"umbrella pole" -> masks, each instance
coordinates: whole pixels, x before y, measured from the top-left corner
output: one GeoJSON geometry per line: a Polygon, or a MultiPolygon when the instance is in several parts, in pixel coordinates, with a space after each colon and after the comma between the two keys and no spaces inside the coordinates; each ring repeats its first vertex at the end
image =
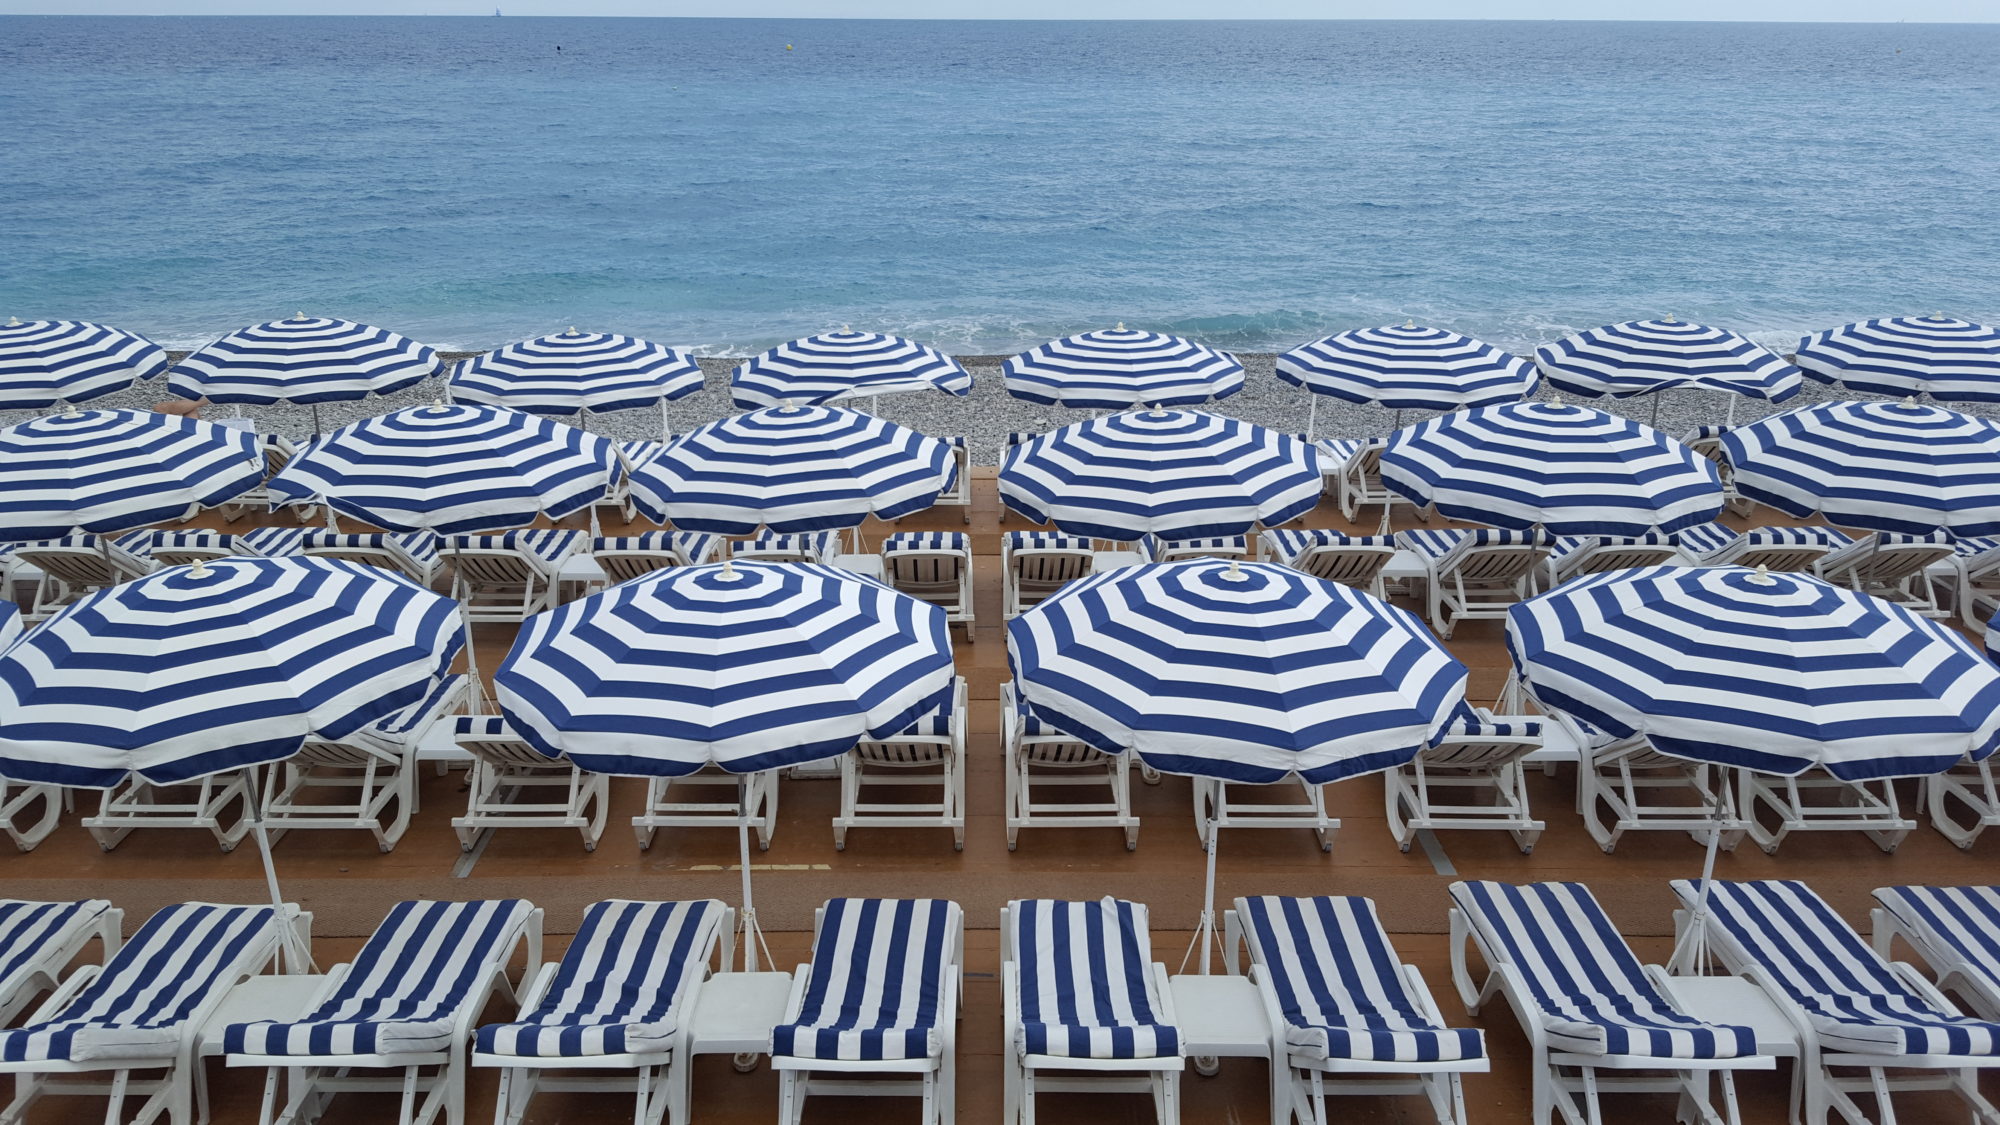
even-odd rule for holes
{"type": "Polygon", "coordinates": [[[321,426],[319,408],[319,404],[315,403],[311,407],[312,411],[313,427],[313,436],[318,437],[321,433],[321,426]]]}
{"type": "Polygon", "coordinates": [[[1315,440],[1318,394],[1309,394],[1309,416],[1306,431],[1306,438],[1309,443],[1315,440]]]}
{"type": "Polygon", "coordinates": [[[1704,968],[1707,959],[1704,933],[1708,903],[1726,812],[1726,782],[1718,768],[1716,789],[1714,794],[1713,819],[1707,838],[1703,869],[1696,902],[1685,927],[1668,962],[1671,971],[1676,972],[1704,968]]]}
{"type": "Polygon", "coordinates": [[[1663,392],[1656,391],[1652,396],[1653,400],[1653,406],[1650,424],[1651,428],[1658,429],[1659,417],[1663,392]]]}
{"type": "MultiPolygon", "coordinates": [[[[310,947],[299,941],[296,926],[285,917],[285,904],[276,872],[273,853],[261,806],[258,780],[253,769],[250,779],[249,811],[269,897],[275,913],[275,923],[279,928],[282,969],[288,973],[316,973],[318,969],[311,955],[310,947]]],[[[281,768],[275,762],[271,768],[281,768]]]]}
{"type": "Polygon", "coordinates": [[[1219,943],[1215,922],[1214,907],[1216,888],[1216,858],[1219,841],[1219,833],[1214,815],[1210,815],[1206,820],[1205,859],[1205,886],[1203,904],[1197,929],[1187,955],[1183,959],[1182,970],[1193,956],[1196,946],[1200,949],[1199,973],[1205,976],[1211,974],[1211,947],[1219,943]]]}
{"type": "Polygon", "coordinates": [[[662,433],[662,442],[671,440],[671,423],[667,399],[662,398],[660,402],[662,433]]]}
{"type": "Polygon", "coordinates": [[[1740,396],[1725,392],[1725,396],[1728,400],[1725,423],[1725,427],[1733,427],[1738,400],[1740,396]]]}

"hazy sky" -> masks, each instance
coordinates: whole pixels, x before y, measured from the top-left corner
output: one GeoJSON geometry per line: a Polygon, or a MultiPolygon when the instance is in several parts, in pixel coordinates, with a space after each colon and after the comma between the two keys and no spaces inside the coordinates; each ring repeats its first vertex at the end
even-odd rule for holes
{"type": "MultiPolygon", "coordinates": [[[[1649,3],[1592,0],[498,0],[508,15],[717,16],[891,18],[1411,18],[1610,19],[1989,22],[2000,20],[2000,5],[1991,0],[1677,0],[1649,3]]],[[[492,0],[0,0],[0,14],[369,14],[488,15],[492,0]]]]}

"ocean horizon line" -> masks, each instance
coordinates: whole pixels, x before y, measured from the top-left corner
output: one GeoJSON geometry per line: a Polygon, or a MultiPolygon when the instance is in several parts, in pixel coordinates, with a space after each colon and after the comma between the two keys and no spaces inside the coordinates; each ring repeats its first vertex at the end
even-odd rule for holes
{"type": "MultiPolygon", "coordinates": [[[[807,24],[814,23],[1008,24],[1012,25],[1171,24],[1221,25],[1226,24],[1434,24],[1689,25],[1770,26],[1774,27],[1919,25],[1929,27],[1987,27],[2000,25],[2000,15],[1988,20],[1854,19],[1783,20],[1739,18],[1625,18],[1501,17],[1351,16],[1316,18],[1285,16],[1170,17],[1024,16],[826,16],[684,15],[643,13],[560,14],[531,12],[503,15],[507,19],[565,21],[605,20],[807,24]]],[[[138,12],[0,11],[0,18],[66,19],[341,20],[409,19],[490,20],[503,13],[455,12],[138,12]]]]}

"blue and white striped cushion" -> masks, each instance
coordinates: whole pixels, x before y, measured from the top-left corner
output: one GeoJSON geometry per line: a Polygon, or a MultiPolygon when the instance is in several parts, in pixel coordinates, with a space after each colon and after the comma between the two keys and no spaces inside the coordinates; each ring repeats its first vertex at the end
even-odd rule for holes
{"type": "Polygon", "coordinates": [[[552,568],[584,547],[588,539],[587,533],[580,530],[546,529],[521,529],[494,534],[455,535],[444,540],[447,548],[463,550],[496,550],[519,551],[552,568]]]}
{"type": "Polygon", "coordinates": [[[522,1057],[569,1057],[661,1053],[672,1047],[675,1035],[692,1015],[680,1001],[689,984],[703,977],[726,907],[720,901],[652,902],[613,900],[591,904],[556,970],[554,981],[539,1005],[515,1022],[480,1026],[475,1035],[476,1050],[484,1053],[522,1057]]]}
{"type": "Polygon", "coordinates": [[[735,550],[739,554],[749,552],[782,552],[801,551],[813,561],[829,565],[841,552],[841,532],[834,531],[787,534],[772,533],[767,531],[741,543],[735,550]]]}
{"type": "Polygon", "coordinates": [[[1006,434],[1005,441],[1005,447],[1010,448],[1026,443],[1041,435],[1037,432],[1027,431],[1011,431],[1006,434]]]}
{"type": "Polygon", "coordinates": [[[926,1059],[942,1050],[938,1027],[944,989],[954,986],[949,976],[956,953],[954,933],[960,913],[957,904],[940,899],[831,899],[826,904],[815,942],[801,1009],[796,1020],[772,1029],[771,1052],[774,1056],[848,1061],[926,1059]]]}
{"type": "Polygon", "coordinates": [[[1248,553],[1248,537],[1243,535],[1179,540],[1166,540],[1154,535],[1143,536],[1138,544],[1141,555],[1147,562],[1158,562],[1168,549],[1222,552],[1248,553]]]}
{"type": "Polygon", "coordinates": [[[1324,439],[1315,443],[1322,471],[1329,473],[1340,470],[1358,453],[1364,448],[1373,444],[1383,444],[1382,439],[1367,441],[1356,439],[1324,439]]]}
{"type": "Polygon", "coordinates": [[[1739,537],[1739,533],[1719,522],[1712,521],[1694,525],[1674,533],[1675,542],[1688,556],[1699,559],[1714,554],[1734,541],[1739,537]]]}
{"type": "Polygon", "coordinates": [[[447,702],[464,690],[466,678],[462,673],[439,677],[424,696],[411,705],[387,715],[350,736],[390,753],[400,752],[408,748],[412,737],[420,736],[447,702]]]}
{"type": "Polygon", "coordinates": [[[1262,538],[1272,557],[1281,562],[1289,564],[1294,562],[1309,549],[1320,546],[1395,547],[1397,543],[1392,535],[1352,535],[1333,529],[1279,529],[1262,532],[1262,538]]]}
{"type": "Polygon", "coordinates": [[[1096,901],[1020,900],[1011,905],[1011,937],[1019,978],[1021,1039],[1011,1046],[1023,1055],[1108,1059],[1170,1058],[1182,1053],[1178,1029],[1159,1022],[1160,999],[1155,991],[1146,906],[1107,897],[1096,901]]]}
{"type": "Polygon", "coordinates": [[[1960,538],[1954,542],[1955,553],[1962,558],[1973,559],[2000,549],[2000,536],[1985,536],[1960,538]]]}
{"type": "Polygon", "coordinates": [[[1286,898],[1267,896],[1238,900],[1239,915],[1258,952],[1258,964],[1275,991],[1284,1021],[1286,1042],[1294,1052],[1315,1057],[1390,1062],[1436,1062],[1484,1058],[1483,1037],[1478,1029],[1443,1029],[1424,1017],[1419,1000],[1410,990],[1371,901],[1360,897],[1286,898]]]}
{"type": "Polygon", "coordinates": [[[1684,441],[1690,443],[1697,441],[1715,439],[1719,438],[1731,428],[1727,425],[1713,424],[1697,426],[1684,441]]]}
{"type": "Polygon", "coordinates": [[[612,537],[599,537],[591,541],[591,552],[632,551],[674,551],[692,565],[710,561],[723,538],[716,534],[673,530],[646,531],[636,536],[612,537]]]}
{"type": "Polygon", "coordinates": [[[1486,709],[1461,702],[1441,732],[1440,738],[1467,739],[1494,738],[1537,738],[1542,736],[1543,724],[1539,721],[1509,715],[1509,721],[1502,721],[1486,709]]]}
{"type": "Polygon", "coordinates": [[[1952,542],[1950,536],[1941,530],[1928,533],[1875,532],[1844,544],[1834,546],[1819,562],[1824,574],[1864,565],[1884,548],[1947,546],[1952,542]]]}
{"type": "Polygon", "coordinates": [[[40,966],[41,959],[69,942],[74,935],[95,925],[112,904],[104,900],[94,899],[68,902],[0,900],[0,1002],[5,1002],[22,983],[21,974],[36,968],[46,968],[60,972],[66,965],[40,966]]]}
{"type": "Polygon", "coordinates": [[[255,951],[270,947],[274,908],[187,903],[166,907],[152,916],[54,1021],[0,1032],[0,1059],[8,1062],[58,1060],[85,1062],[100,1059],[172,1059],[182,1055],[186,1021],[216,989],[231,986],[238,974],[258,968],[248,962],[255,951]]]}
{"type": "Polygon", "coordinates": [[[1022,698],[1014,682],[1010,680],[1001,686],[1012,705],[1021,728],[1021,735],[1032,737],[1056,737],[1069,738],[1073,737],[1049,722],[1036,707],[1022,698]]]}
{"type": "Polygon", "coordinates": [[[132,532],[114,541],[118,546],[141,557],[151,559],[160,549],[195,549],[221,551],[231,554],[252,553],[231,534],[205,529],[187,530],[145,530],[132,532]]]}
{"type": "Polygon", "coordinates": [[[253,529],[236,534],[235,539],[246,551],[264,557],[274,558],[298,554],[311,529],[303,527],[267,527],[253,529]]]}
{"type": "Polygon", "coordinates": [[[398,548],[421,568],[434,571],[440,557],[440,542],[437,536],[427,531],[395,533],[340,533],[314,529],[304,535],[297,549],[300,553],[321,549],[373,549],[398,548]]]}
{"type": "Polygon", "coordinates": [[[533,909],[522,899],[463,902],[406,901],[398,904],[365,943],[333,995],[299,1022],[262,1021],[227,1025],[224,1034],[225,1051],[231,1055],[283,1056],[416,1054],[443,1051],[451,1047],[453,1027],[463,1005],[482,1002],[493,971],[507,954],[509,941],[533,909]]]}
{"type": "Polygon", "coordinates": [[[1005,549],[1010,552],[1027,549],[1047,549],[1092,550],[1092,540],[1087,537],[1070,535],[1051,531],[1011,531],[1006,533],[1003,540],[1005,549]]]}
{"type": "Polygon", "coordinates": [[[1674,536],[1662,533],[1650,533],[1638,536],[1562,536],[1554,538],[1550,558],[1559,561],[1578,551],[1598,547],[1668,546],[1674,544],[1674,536]]]}
{"type": "Polygon", "coordinates": [[[900,532],[891,535],[884,540],[881,549],[884,554],[894,551],[946,551],[961,552],[970,550],[970,538],[965,532],[900,532]]]}
{"type": "Polygon", "coordinates": [[[1899,886],[1877,890],[1876,897],[1912,929],[1929,935],[1929,940],[1948,946],[1984,981],[1988,993],[2000,994],[2000,887],[1986,886],[1937,887],[1931,886],[1899,886]]]}
{"type": "Polygon", "coordinates": [[[1491,546],[1532,545],[1553,546],[1555,538],[1541,531],[1526,531],[1485,528],[1468,529],[1415,529],[1396,533],[1394,537],[1397,545],[1414,551],[1433,561],[1443,559],[1455,550],[1491,546]]]}
{"type": "Polygon", "coordinates": [[[1629,1055],[1665,1059],[1712,1059],[1755,1055],[1755,1035],[1749,1028],[1704,1023],[1677,1013],[1645,976],[1641,965],[1586,887],[1575,883],[1544,883],[1521,886],[1489,881],[1455,882],[1449,890],[1456,904],[1519,971],[1534,994],[1535,1012],[1553,1050],[1592,1055],[1629,1055]]]}
{"type": "Polygon", "coordinates": [[[504,716],[495,714],[461,714],[453,717],[454,738],[466,740],[499,739],[511,739],[519,737],[504,716]]]}
{"type": "MultiPolygon", "coordinates": [[[[2000,1024],[1943,1013],[1903,984],[1888,965],[1823,899],[1799,881],[1711,882],[1711,923],[1725,931],[1730,941],[1761,968],[1764,978],[1806,1012],[1826,1051],[1881,1055],[1924,1054],[1987,1058],[2000,1053],[2000,1024]]],[[[1685,903],[1696,900],[1696,884],[1682,880],[1673,885],[1685,903]]]]}

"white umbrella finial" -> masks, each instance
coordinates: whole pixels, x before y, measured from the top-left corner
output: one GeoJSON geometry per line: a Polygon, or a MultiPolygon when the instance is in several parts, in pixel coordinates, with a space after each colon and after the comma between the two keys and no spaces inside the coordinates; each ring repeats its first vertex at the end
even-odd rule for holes
{"type": "Polygon", "coordinates": [[[1114,330],[1122,332],[1127,330],[1124,322],[1120,321],[1116,323],[1114,330]]]}
{"type": "Polygon", "coordinates": [[[206,560],[197,557],[192,564],[190,575],[193,577],[205,577],[209,576],[211,572],[206,564],[206,560]]]}
{"type": "Polygon", "coordinates": [[[1221,576],[1225,581],[1238,582],[1248,579],[1241,569],[1240,560],[1233,558],[1229,560],[1227,570],[1221,576]]]}
{"type": "Polygon", "coordinates": [[[1404,327],[1406,329],[1414,329],[1416,326],[1413,318],[1407,318],[1404,327]]]}
{"type": "Polygon", "coordinates": [[[20,325],[21,321],[16,316],[10,316],[8,322],[8,327],[15,327],[20,325]]]}
{"type": "Polygon", "coordinates": [[[1749,581],[1759,585],[1776,585],[1776,580],[1770,573],[1766,564],[1759,564],[1749,581]]]}
{"type": "Polygon", "coordinates": [[[293,319],[299,320],[303,320],[307,319],[306,314],[301,310],[297,310],[293,319]]]}

